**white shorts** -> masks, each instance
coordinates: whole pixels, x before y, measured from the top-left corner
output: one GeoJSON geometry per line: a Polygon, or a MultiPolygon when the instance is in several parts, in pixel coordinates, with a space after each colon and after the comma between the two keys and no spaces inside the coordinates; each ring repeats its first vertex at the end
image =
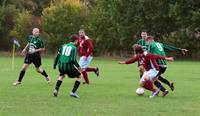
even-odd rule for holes
{"type": "Polygon", "coordinates": [[[86,60],[85,57],[86,56],[82,56],[81,58],[80,56],[79,64],[82,69],[84,69],[88,67],[91,62],[93,58],[92,56],[88,56],[86,60]]]}
{"type": "Polygon", "coordinates": [[[148,75],[148,76],[150,80],[150,81],[154,81],[157,77],[156,77],[159,71],[158,71],[155,69],[150,69],[149,71],[145,71],[143,74],[141,80],[140,78],[140,82],[144,82],[147,75],[148,75]]]}

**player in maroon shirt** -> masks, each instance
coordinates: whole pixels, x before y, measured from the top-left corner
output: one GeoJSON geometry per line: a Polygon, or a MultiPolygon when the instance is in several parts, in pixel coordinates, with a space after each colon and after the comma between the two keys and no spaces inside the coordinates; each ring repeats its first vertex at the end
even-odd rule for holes
{"type": "Polygon", "coordinates": [[[152,96],[151,94],[150,98],[155,96],[159,93],[159,89],[158,91],[153,85],[153,83],[156,79],[157,81],[157,75],[159,71],[159,67],[156,61],[158,59],[164,59],[168,61],[173,61],[173,58],[171,57],[167,57],[156,55],[149,53],[147,53],[147,52],[143,50],[141,46],[137,44],[136,43],[133,47],[134,51],[135,51],[136,55],[133,56],[133,57],[126,61],[122,61],[118,63],[123,64],[131,64],[137,61],[143,62],[142,63],[143,67],[144,65],[145,71],[142,76],[142,78],[141,78],[139,83],[141,87],[142,87],[148,90],[152,91],[152,96]]]}
{"type": "Polygon", "coordinates": [[[92,40],[86,35],[85,36],[85,31],[82,29],[80,29],[79,32],[79,45],[78,50],[80,54],[81,58],[80,56],[79,64],[83,71],[83,73],[82,71],[83,77],[85,81],[84,83],[89,84],[89,81],[88,77],[87,72],[94,72],[98,77],[99,75],[99,71],[98,67],[92,68],[94,67],[89,67],[89,65],[91,62],[93,58],[93,52],[94,48],[92,40]]]}

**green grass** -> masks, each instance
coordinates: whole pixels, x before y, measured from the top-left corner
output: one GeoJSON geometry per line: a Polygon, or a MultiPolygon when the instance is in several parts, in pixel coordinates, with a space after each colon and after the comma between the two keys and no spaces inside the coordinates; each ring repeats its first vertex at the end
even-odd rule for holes
{"type": "Polygon", "coordinates": [[[150,93],[146,90],[144,96],[136,96],[135,91],[138,86],[139,79],[136,64],[130,65],[119,65],[116,60],[109,59],[95,58],[91,65],[100,67],[100,76],[98,79],[93,73],[89,74],[91,85],[85,85],[81,84],[80,88],[78,89],[78,93],[81,98],[79,99],[71,98],[69,95],[75,80],[71,79],[65,78],[60,90],[59,96],[55,98],[52,93],[58,77],[58,71],[52,69],[52,58],[43,59],[43,67],[51,77],[53,82],[51,85],[47,85],[46,81],[41,75],[36,72],[34,66],[31,65],[25,75],[22,85],[15,87],[11,85],[18,77],[19,72],[23,62],[23,58],[19,57],[15,59],[15,69],[11,71],[11,58],[7,57],[0,57],[0,115],[3,116],[113,116],[184,116],[200,116],[200,97],[199,93],[200,83],[200,78],[199,74],[200,62],[178,61],[168,64],[168,68],[165,74],[169,80],[173,80],[175,83],[175,92],[170,91],[169,95],[164,98],[160,97],[149,99],[148,97],[150,93]]]}

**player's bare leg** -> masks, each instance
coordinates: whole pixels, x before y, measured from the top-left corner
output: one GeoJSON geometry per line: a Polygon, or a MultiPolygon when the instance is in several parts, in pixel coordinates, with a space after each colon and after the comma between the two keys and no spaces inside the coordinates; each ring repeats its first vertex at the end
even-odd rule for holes
{"type": "Polygon", "coordinates": [[[22,68],[20,72],[18,80],[13,83],[14,86],[19,85],[20,85],[22,80],[24,76],[26,71],[30,64],[23,64],[22,68]]]}
{"type": "Polygon", "coordinates": [[[36,68],[36,71],[44,76],[48,84],[52,83],[51,82],[50,76],[48,75],[47,74],[44,69],[40,68],[42,67],[37,67],[39,68],[36,68]]]}
{"type": "Polygon", "coordinates": [[[143,66],[144,65],[140,65],[138,68],[140,76],[140,78],[141,78],[145,70],[143,66]]]}

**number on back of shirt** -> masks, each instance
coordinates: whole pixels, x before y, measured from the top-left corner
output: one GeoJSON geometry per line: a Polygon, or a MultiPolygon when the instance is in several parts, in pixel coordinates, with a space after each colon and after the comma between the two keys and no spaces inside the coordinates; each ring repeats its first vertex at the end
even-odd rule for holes
{"type": "Polygon", "coordinates": [[[156,43],[156,45],[160,51],[163,51],[163,49],[160,43],[156,43]]]}
{"type": "Polygon", "coordinates": [[[64,46],[63,49],[62,55],[69,56],[71,52],[72,48],[71,46],[64,46]]]}

